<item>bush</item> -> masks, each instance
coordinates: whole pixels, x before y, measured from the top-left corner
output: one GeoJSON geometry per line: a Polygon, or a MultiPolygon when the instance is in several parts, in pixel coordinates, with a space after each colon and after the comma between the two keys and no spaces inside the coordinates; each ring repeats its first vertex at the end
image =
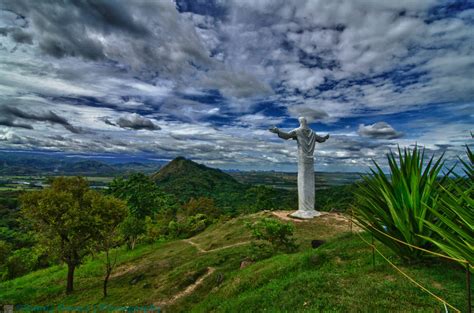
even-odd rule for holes
{"type": "Polygon", "coordinates": [[[250,250],[250,258],[254,260],[266,258],[278,252],[288,253],[295,252],[298,247],[293,237],[294,227],[291,223],[283,223],[276,219],[272,218],[265,218],[254,223],[246,223],[247,227],[251,230],[254,241],[252,243],[250,250]]]}
{"type": "Polygon", "coordinates": [[[421,251],[400,243],[387,237],[384,233],[410,244],[427,249],[432,248],[432,243],[425,238],[435,235],[431,228],[426,227],[425,220],[435,225],[439,223],[436,216],[433,212],[438,210],[438,201],[441,190],[440,186],[446,180],[447,176],[438,181],[438,175],[443,165],[442,157],[435,161],[433,156],[424,167],[424,152],[415,147],[412,152],[405,148],[403,152],[399,149],[398,164],[396,157],[393,152],[387,155],[390,171],[390,178],[384,173],[378,164],[374,161],[375,169],[371,169],[372,175],[364,176],[356,192],[357,204],[354,208],[354,216],[361,225],[373,234],[375,238],[406,260],[415,260],[427,255],[421,251]]]}
{"type": "Polygon", "coordinates": [[[208,226],[212,224],[213,220],[207,216],[203,214],[195,214],[197,215],[187,217],[181,221],[174,220],[169,222],[168,227],[168,236],[172,238],[188,238],[193,236],[205,230],[208,226]]]}
{"type": "Polygon", "coordinates": [[[22,276],[36,269],[38,261],[38,256],[31,249],[23,248],[13,252],[8,258],[6,264],[6,278],[11,279],[17,277],[22,276]]]}
{"type": "Polygon", "coordinates": [[[198,198],[191,198],[188,202],[183,205],[183,210],[187,216],[191,216],[199,214],[203,214],[209,217],[213,218],[217,218],[221,214],[220,210],[216,207],[213,199],[204,197],[200,197],[198,198]]]}
{"type": "Polygon", "coordinates": [[[205,230],[212,222],[206,215],[202,214],[197,214],[195,215],[187,218],[185,228],[186,235],[187,237],[191,237],[205,230]]]}

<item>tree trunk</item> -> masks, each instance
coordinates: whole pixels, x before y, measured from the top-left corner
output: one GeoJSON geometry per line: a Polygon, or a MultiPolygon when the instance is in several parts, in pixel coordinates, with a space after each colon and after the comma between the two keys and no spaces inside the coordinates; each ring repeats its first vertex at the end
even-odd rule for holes
{"type": "Polygon", "coordinates": [[[104,279],[103,286],[103,294],[104,298],[107,297],[107,288],[108,280],[110,276],[110,271],[107,271],[106,275],[104,279]]]}
{"type": "Polygon", "coordinates": [[[108,280],[110,276],[112,269],[112,267],[109,254],[109,248],[110,247],[106,246],[106,252],[105,250],[106,256],[106,275],[104,279],[103,286],[103,294],[104,298],[107,297],[107,288],[108,280]]]}
{"type": "Polygon", "coordinates": [[[66,294],[71,294],[73,291],[73,284],[75,267],[77,267],[73,264],[68,264],[68,270],[67,281],[66,294]]]}

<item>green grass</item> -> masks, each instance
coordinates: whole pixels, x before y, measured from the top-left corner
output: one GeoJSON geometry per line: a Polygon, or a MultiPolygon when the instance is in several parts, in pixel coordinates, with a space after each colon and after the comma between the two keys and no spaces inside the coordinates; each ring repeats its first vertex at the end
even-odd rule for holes
{"type": "MultiPolygon", "coordinates": [[[[327,218],[311,222],[295,223],[297,240],[301,243],[299,252],[291,255],[278,255],[240,270],[240,262],[246,257],[248,246],[243,245],[204,253],[188,243],[179,240],[140,246],[134,251],[120,250],[118,264],[109,283],[109,297],[102,299],[102,286],[103,264],[100,259],[90,259],[76,271],[75,293],[68,296],[64,295],[66,267],[58,266],[35,272],[14,280],[0,283],[0,303],[47,305],[57,304],[72,305],[108,304],[115,305],[159,305],[190,286],[211,267],[215,269],[193,292],[164,307],[167,312],[293,312],[297,311],[370,312],[425,312],[442,311],[442,305],[417,288],[397,273],[378,256],[375,270],[371,263],[371,250],[356,235],[342,234],[349,228],[340,226],[337,221],[327,218]],[[308,248],[311,239],[329,239],[326,244],[315,250],[308,248]],[[139,281],[132,285],[134,279],[139,281]]],[[[453,265],[437,264],[406,266],[387,249],[382,248],[383,253],[435,293],[443,297],[450,303],[461,309],[465,308],[464,272],[453,265]]],[[[206,250],[224,246],[249,239],[249,232],[243,224],[269,214],[261,213],[216,224],[191,240],[206,250]]]]}

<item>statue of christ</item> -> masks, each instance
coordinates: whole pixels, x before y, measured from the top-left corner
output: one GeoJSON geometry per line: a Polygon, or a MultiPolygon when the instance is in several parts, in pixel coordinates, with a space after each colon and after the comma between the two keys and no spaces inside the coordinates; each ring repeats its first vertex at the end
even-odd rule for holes
{"type": "Polygon", "coordinates": [[[315,210],[314,205],[315,198],[314,163],[314,159],[313,155],[316,142],[321,143],[326,141],[329,137],[329,134],[323,137],[319,136],[312,130],[308,127],[306,118],[300,116],[299,121],[301,126],[287,133],[282,131],[275,127],[269,129],[272,133],[276,133],[281,138],[286,140],[293,139],[297,141],[298,151],[298,210],[290,215],[292,217],[308,219],[321,215],[321,213],[315,210]]]}

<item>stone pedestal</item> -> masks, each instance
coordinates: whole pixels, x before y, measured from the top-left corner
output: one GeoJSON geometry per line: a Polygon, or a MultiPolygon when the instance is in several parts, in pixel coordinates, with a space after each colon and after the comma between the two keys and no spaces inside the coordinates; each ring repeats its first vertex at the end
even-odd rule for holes
{"type": "Polygon", "coordinates": [[[322,215],[321,212],[317,211],[313,209],[314,210],[298,210],[290,214],[289,216],[294,218],[305,219],[311,219],[322,215]]]}
{"type": "Polygon", "coordinates": [[[315,181],[314,164],[314,160],[313,156],[300,155],[298,161],[298,210],[291,214],[289,216],[302,219],[310,219],[319,216],[321,212],[319,212],[314,209],[315,199],[315,181]]]}

